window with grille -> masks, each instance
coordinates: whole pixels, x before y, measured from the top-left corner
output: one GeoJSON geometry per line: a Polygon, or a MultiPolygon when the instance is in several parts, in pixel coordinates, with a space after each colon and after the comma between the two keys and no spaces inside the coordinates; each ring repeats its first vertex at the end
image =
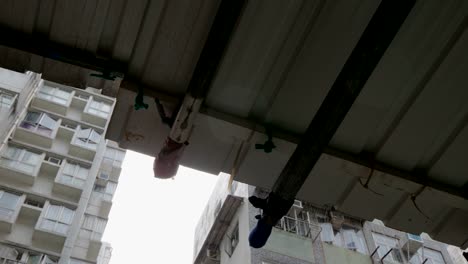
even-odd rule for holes
{"type": "Polygon", "coordinates": [[[97,147],[97,144],[100,142],[101,138],[101,134],[100,134],[93,129],[90,128],[84,129],[79,128],[76,133],[76,137],[74,143],[77,145],[87,148],[94,149],[94,151],[97,147]]]}
{"type": "Polygon", "coordinates": [[[69,209],[63,206],[54,205],[52,204],[48,204],[42,219],[40,226],[40,228],[46,230],[66,235],[71,224],[74,216],[74,210],[69,209]]]}
{"type": "Polygon", "coordinates": [[[302,209],[297,206],[293,206],[290,210],[287,215],[286,215],[280,219],[275,227],[282,230],[299,235],[305,237],[311,237],[311,225],[308,212],[302,209]]]}
{"type": "Polygon", "coordinates": [[[41,160],[40,155],[29,151],[24,149],[18,148],[9,145],[7,149],[0,159],[0,164],[6,167],[23,172],[29,174],[33,174],[38,166],[41,160]]]}
{"type": "Polygon", "coordinates": [[[77,164],[73,164],[66,162],[68,163],[65,163],[61,174],[59,175],[58,180],[61,183],[81,188],[84,186],[86,180],[89,173],[89,169],[83,167],[77,164]]]}
{"type": "Polygon", "coordinates": [[[57,121],[52,118],[46,114],[45,113],[33,112],[28,112],[26,116],[22,122],[21,121],[20,127],[30,130],[36,133],[48,136],[51,136],[53,132],[57,125],[57,121]]]}
{"type": "Polygon", "coordinates": [[[15,194],[9,193],[4,191],[0,191],[0,219],[7,220],[11,220],[11,219],[15,212],[20,198],[20,196],[15,194]]]}
{"type": "Polygon", "coordinates": [[[67,105],[71,97],[71,93],[68,92],[60,89],[44,85],[45,86],[41,87],[37,94],[37,97],[50,101],[57,104],[63,105],[67,105]]]}
{"type": "Polygon", "coordinates": [[[105,200],[109,200],[108,201],[112,200],[112,198],[115,192],[117,185],[118,184],[110,181],[109,180],[105,186],[103,186],[95,184],[93,190],[96,195],[101,197],[105,200]]]}
{"type": "Polygon", "coordinates": [[[85,214],[84,220],[82,225],[81,236],[87,239],[96,240],[100,241],[99,240],[101,239],[105,229],[107,223],[106,219],[102,218],[92,215],[85,214]]]}
{"type": "Polygon", "coordinates": [[[92,100],[89,103],[89,105],[86,112],[90,114],[104,118],[107,118],[109,115],[111,111],[111,105],[103,102],[92,100]]]}

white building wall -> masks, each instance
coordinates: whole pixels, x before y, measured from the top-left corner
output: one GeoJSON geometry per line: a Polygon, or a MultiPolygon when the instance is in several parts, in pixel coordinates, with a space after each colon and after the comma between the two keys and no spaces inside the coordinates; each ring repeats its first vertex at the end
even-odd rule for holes
{"type": "MultiPolygon", "coordinates": [[[[102,242],[98,235],[87,239],[79,235],[83,233],[82,227],[85,213],[95,215],[107,220],[111,204],[112,193],[107,194],[105,200],[102,195],[97,195],[95,191],[102,191],[102,188],[95,189],[96,178],[101,169],[113,171],[111,179],[117,184],[122,160],[117,161],[112,160],[117,156],[109,158],[106,149],[111,148],[120,153],[125,153],[117,145],[104,139],[105,134],[115,103],[114,99],[99,94],[90,89],[82,90],[41,80],[39,75],[31,73],[23,74],[0,69],[0,89],[6,90],[10,93],[17,93],[16,109],[12,115],[5,116],[0,113],[0,120],[2,124],[0,131],[1,141],[0,154],[4,159],[10,159],[6,152],[8,146],[18,146],[33,152],[40,153],[36,176],[21,175],[17,177],[6,177],[12,175],[12,168],[0,164],[0,190],[22,195],[16,211],[18,215],[15,221],[5,222],[0,218],[0,264],[5,258],[1,252],[17,252],[17,258],[28,263],[35,264],[38,259],[55,261],[61,264],[68,264],[72,260],[76,263],[108,263],[110,256],[110,245],[102,242]],[[65,207],[74,212],[66,235],[60,235],[43,228],[42,224],[51,224],[45,221],[48,204],[65,207]],[[28,111],[44,112],[58,122],[50,137],[41,136],[29,126],[24,128],[18,126],[24,119],[28,111]],[[65,162],[77,164],[90,170],[83,187],[69,186],[56,180],[62,174],[65,162]],[[63,124],[93,129],[102,135],[96,151],[89,150],[78,146],[74,143],[77,133],[73,128],[63,128],[63,124]],[[44,85],[69,92],[70,96],[65,106],[52,103],[49,97],[41,98],[35,96],[44,85]],[[109,115],[105,118],[98,117],[91,113],[86,113],[91,105],[91,100],[101,101],[109,105],[109,115]],[[44,160],[45,156],[62,159],[61,166],[44,160]],[[101,162],[105,159],[107,165],[101,162]],[[27,198],[28,204],[24,203],[27,198]]],[[[106,180],[100,180],[101,185],[106,186],[106,180]]],[[[123,155],[117,155],[119,159],[123,159],[123,155]]],[[[14,159],[22,159],[16,155],[14,159]]],[[[60,222],[54,222],[55,227],[60,222]]]]}
{"type": "MultiPolygon", "coordinates": [[[[347,215],[331,214],[329,208],[318,208],[308,204],[299,204],[288,213],[288,221],[296,219],[296,224],[282,220],[278,226],[274,228],[268,242],[264,247],[259,249],[251,248],[248,243],[248,235],[257,222],[255,215],[262,213],[248,202],[247,196],[254,195],[265,198],[265,192],[250,186],[248,192],[234,192],[240,197],[244,197],[243,202],[236,211],[226,230],[222,228],[212,211],[216,208],[216,200],[211,198],[198,225],[205,228],[200,232],[195,236],[196,244],[195,249],[199,248],[206,249],[208,245],[212,248],[218,245],[218,258],[195,258],[193,263],[214,264],[319,264],[364,264],[381,263],[382,252],[377,252],[371,257],[372,252],[379,246],[384,250],[383,254],[387,253],[390,248],[391,252],[382,263],[403,264],[422,264],[427,257],[427,263],[461,264],[465,262],[458,249],[456,257],[450,255],[446,244],[432,240],[427,234],[421,234],[421,248],[410,258],[404,256],[404,239],[409,234],[386,227],[380,220],[380,223],[364,222],[347,215]],[[378,244],[374,237],[374,233],[396,240],[395,245],[386,248],[387,244],[378,244]],[[239,230],[238,242],[234,250],[229,250],[235,228],[238,223],[239,230]],[[207,233],[221,235],[222,239],[219,245],[211,234],[206,241],[200,240],[207,233]],[[306,219],[310,226],[310,232],[301,232],[305,229],[298,228],[306,219]],[[437,256],[441,256],[442,262],[436,260],[437,256]],[[426,256],[424,252],[432,252],[426,256]],[[214,220],[218,224],[212,224],[214,220]]],[[[220,188],[213,191],[212,198],[220,197],[221,193],[231,191],[226,183],[226,175],[221,175],[216,186],[220,188]]],[[[238,185],[234,182],[232,186],[235,190],[238,185]]],[[[205,252],[196,250],[195,253],[203,254],[205,252]]],[[[238,184],[244,189],[248,185],[238,184]]],[[[451,253],[457,250],[450,248],[451,253]]],[[[417,236],[411,235],[414,240],[417,236]]]]}
{"type": "Polygon", "coordinates": [[[221,263],[230,264],[250,264],[251,260],[250,256],[251,254],[251,250],[248,241],[248,235],[250,231],[249,221],[248,214],[248,200],[244,198],[244,201],[239,208],[235,216],[231,222],[227,230],[219,247],[220,255],[220,259],[221,263]],[[230,257],[227,250],[231,241],[232,231],[238,224],[239,238],[238,243],[231,255],[230,257]]]}

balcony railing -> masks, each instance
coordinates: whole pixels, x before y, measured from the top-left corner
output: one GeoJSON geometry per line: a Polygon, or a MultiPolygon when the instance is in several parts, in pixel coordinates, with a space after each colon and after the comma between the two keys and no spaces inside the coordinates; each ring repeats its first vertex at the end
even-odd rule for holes
{"type": "Polygon", "coordinates": [[[292,233],[296,234],[303,237],[310,238],[314,241],[315,241],[320,234],[321,230],[321,227],[308,222],[308,221],[301,220],[292,218],[293,217],[284,216],[278,223],[275,227],[275,228],[283,230],[292,233]]]}

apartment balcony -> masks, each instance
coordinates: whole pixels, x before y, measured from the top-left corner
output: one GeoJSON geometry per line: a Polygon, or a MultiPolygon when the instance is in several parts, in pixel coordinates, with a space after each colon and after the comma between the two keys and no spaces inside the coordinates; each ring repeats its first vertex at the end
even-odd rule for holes
{"type": "Polygon", "coordinates": [[[92,95],[89,99],[81,117],[82,121],[101,127],[105,127],[109,118],[110,118],[112,106],[112,102],[110,101],[106,102],[102,101],[96,101],[94,97],[92,95]]]}
{"type": "Polygon", "coordinates": [[[122,170],[121,167],[114,166],[111,160],[105,157],[104,157],[100,167],[101,172],[100,173],[98,176],[98,179],[101,175],[104,177],[106,177],[106,180],[118,181],[122,170]]]}
{"type": "Polygon", "coordinates": [[[50,99],[45,98],[36,96],[37,97],[34,97],[31,103],[32,106],[37,108],[46,110],[50,112],[56,113],[61,115],[66,116],[68,108],[70,107],[70,102],[64,104],[55,102],[50,100],[50,99]]]}
{"type": "Polygon", "coordinates": [[[63,233],[43,228],[40,224],[41,220],[40,219],[37,223],[35,230],[34,229],[33,239],[40,244],[43,243],[53,244],[57,246],[63,246],[64,243],[67,235],[67,233],[63,233]]]}
{"type": "Polygon", "coordinates": [[[42,211],[42,207],[36,206],[38,205],[33,205],[25,203],[21,206],[20,216],[28,219],[34,220],[34,222],[37,222],[42,211]]]}
{"type": "Polygon", "coordinates": [[[58,128],[57,137],[60,137],[66,139],[70,143],[76,131],[76,126],[69,124],[63,122],[63,120],[60,124],[60,125],[58,128]]]}
{"type": "Polygon", "coordinates": [[[42,126],[39,122],[35,123],[29,122],[25,120],[20,123],[14,133],[14,138],[19,141],[38,146],[47,148],[51,148],[54,140],[56,137],[61,120],[56,121],[50,118],[51,122],[49,127],[42,126]]]}
{"type": "Polygon", "coordinates": [[[73,93],[72,91],[68,91],[62,87],[58,87],[60,85],[49,82],[43,82],[36,95],[33,99],[31,103],[32,106],[65,116],[66,116],[68,108],[70,107],[72,101],[73,93]]]}
{"type": "Polygon", "coordinates": [[[59,233],[39,228],[36,227],[33,234],[33,239],[35,243],[39,245],[43,244],[43,245],[47,244],[51,247],[59,249],[59,248],[63,247],[64,243],[66,239],[66,235],[64,234],[59,233]]]}
{"type": "Polygon", "coordinates": [[[101,201],[101,205],[99,211],[99,216],[102,217],[106,218],[108,217],[113,204],[111,200],[106,200],[102,199],[101,201]]]}
{"type": "Polygon", "coordinates": [[[60,168],[56,174],[53,187],[53,192],[61,194],[71,198],[78,201],[83,190],[88,174],[88,172],[84,172],[84,173],[81,177],[77,177],[76,172],[83,170],[88,170],[84,168],[81,168],[77,165],[67,163],[67,161],[63,161],[60,168]],[[74,167],[69,169],[68,170],[67,166],[74,167]],[[75,167],[78,166],[78,168],[75,173],[75,167]],[[70,172],[72,174],[66,174],[70,172]]]}
{"type": "Polygon", "coordinates": [[[91,238],[90,240],[88,249],[86,257],[87,259],[92,261],[96,261],[99,255],[99,253],[102,247],[103,243],[100,239],[95,238],[91,238]]]}
{"type": "Polygon", "coordinates": [[[80,110],[83,111],[87,105],[90,98],[90,95],[89,95],[75,91],[72,98],[71,106],[80,110]]]}
{"type": "Polygon", "coordinates": [[[21,205],[24,201],[26,195],[18,195],[10,193],[4,191],[0,191],[0,195],[1,199],[0,201],[1,205],[0,206],[0,232],[10,233],[14,224],[16,221],[20,212],[21,205]]]}
{"type": "Polygon", "coordinates": [[[46,201],[35,227],[33,235],[33,240],[38,244],[45,244],[49,245],[53,248],[60,249],[63,245],[68,234],[74,215],[75,215],[74,210],[61,206],[57,205],[53,205],[46,201]]]}
{"type": "Polygon", "coordinates": [[[78,201],[82,192],[82,190],[83,186],[80,186],[75,183],[64,180],[61,176],[62,175],[57,175],[56,180],[55,178],[54,184],[52,189],[54,193],[65,195],[68,197],[72,198],[73,200],[78,201]]]}
{"type": "Polygon", "coordinates": [[[74,134],[70,144],[69,152],[68,154],[79,158],[91,161],[93,160],[97,149],[98,145],[102,138],[101,134],[90,128],[82,128],[78,126],[74,134]]]}
{"type": "Polygon", "coordinates": [[[95,114],[87,112],[83,112],[81,118],[81,120],[87,123],[95,125],[101,127],[105,127],[105,126],[107,122],[108,116],[104,117],[103,116],[99,116],[95,114]]]}
{"type": "MultiPolygon", "coordinates": [[[[45,154],[31,154],[33,155],[38,155],[33,158],[29,157],[31,163],[26,162],[28,161],[17,160],[15,156],[14,158],[8,156],[8,153],[3,153],[0,158],[0,174],[5,183],[11,182],[20,183],[29,185],[33,185],[36,178],[38,174],[44,158],[45,154]]],[[[32,155],[29,153],[25,154],[21,153],[23,159],[27,155],[32,155]]],[[[19,148],[19,151],[27,151],[19,148]]]]}

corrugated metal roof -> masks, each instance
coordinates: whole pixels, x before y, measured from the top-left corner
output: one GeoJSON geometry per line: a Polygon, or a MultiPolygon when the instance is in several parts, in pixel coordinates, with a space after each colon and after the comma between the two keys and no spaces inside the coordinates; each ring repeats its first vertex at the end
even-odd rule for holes
{"type": "MultiPolygon", "coordinates": [[[[0,12],[0,25],[57,43],[121,61],[128,65],[127,76],[139,80],[142,84],[175,94],[184,94],[218,6],[218,1],[212,0],[191,1],[187,0],[174,1],[158,0],[151,1],[147,0],[85,0],[81,1],[69,0],[11,0],[4,0],[0,12]]],[[[17,70],[31,69],[43,73],[44,78],[66,83],[83,88],[86,84],[99,85],[99,81],[89,77],[90,71],[74,66],[0,46],[0,65],[17,70]]]]}
{"type": "MultiPolygon", "coordinates": [[[[468,205],[466,187],[468,183],[468,166],[465,161],[468,154],[468,106],[467,73],[468,53],[464,47],[468,46],[468,3],[464,1],[418,1],[368,81],[330,143],[330,147],[354,155],[371,157],[366,167],[332,155],[322,155],[297,197],[318,204],[334,205],[344,212],[367,219],[380,218],[391,226],[411,232],[427,231],[437,239],[446,239],[451,235],[451,243],[467,246],[468,232],[468,205]],[[419,183],[393,177],[388,171],[372,170],[372,163],[386,164],[412,175],[419,183]],[[427,181],[458,190],[457,194],[466,196],[457,200],[421,183],[427,181]],[[366,189],[362,185],[369,176],[373,177],[366,189]]],[[[267,6],[260,2],[252,3],[248,6],[208,96],[206,104],[219,111],[253,120],[300,135],[305,131],[370,19],[379,3],[375,1],[357,0],[353,1],[328,1],[276,2],[267,6]]],[[[255,185],[271,188],[295,148],[291,142],[275,139],[276,148],[269,155],[251,146],[239,168],[235,179],[255,185]]],[[[260,143],[266,140],[264,135],[256,133],[251,143],[260,143]]]]}
{"type": "MultiPolygon", "coordinates": [[[[390,226],[410,232],[426,231],[437,239],[461,246],[468,243],[468,166],[465,161],[468,156],[468,91],[467,87],[468,49],[468,2],[463,0],[445,1],[418,1],[370,77],[358,98],[330,142],[330,147],[316,165],[299,193],[299,198],[319,205],[330,204],[351,215],[367,219],[380,218],[390,226]],[[362,184],[370,178],[368,185],[362,184]]],[[[235,167],[237,180],[270,189],[295,148],[299,136],[305,131],[369,22],[380,2],[372,0],[321,0],[281,1],[261,0],[248,2],[206,98],[204,111],[199,116],[189,145],[182,160],[182,164],[214,173],[229,172],[235,167]],[[256,149],[254,145],[266,141],[264,125],[275,127],[275,149],[269,154],[256,149]],[[238,152],[242,154],[239,160],[235,158],[238,152]]],[[[103,55],[129,64],[128,76],[148,86],[170,94],[184,94],[217,9],[218,1],[128,1],[120,0],[84,1],[62,0],[52,1],[4,0],[0,12],[0,24],[30,34],[83,50],[103,55]]],[[[121,103],[117,110],[119,120],[114,132],[124,146],[154,155],[164,140],[169,129],[159,124],[155,108],[150,108],[145,114],[131,110],[134,94],[126,91],[120,94],[121,103]],[[138,136],[138,140],[132,138],[130,134],[138,136]]],[[[86,84],[99,85],[100,80],[89,77],[89,70],[9,49],[0,46],[0,65],[19,70],[26,68],[44,72],[44,78],[78,86],[86,84]]]]}

